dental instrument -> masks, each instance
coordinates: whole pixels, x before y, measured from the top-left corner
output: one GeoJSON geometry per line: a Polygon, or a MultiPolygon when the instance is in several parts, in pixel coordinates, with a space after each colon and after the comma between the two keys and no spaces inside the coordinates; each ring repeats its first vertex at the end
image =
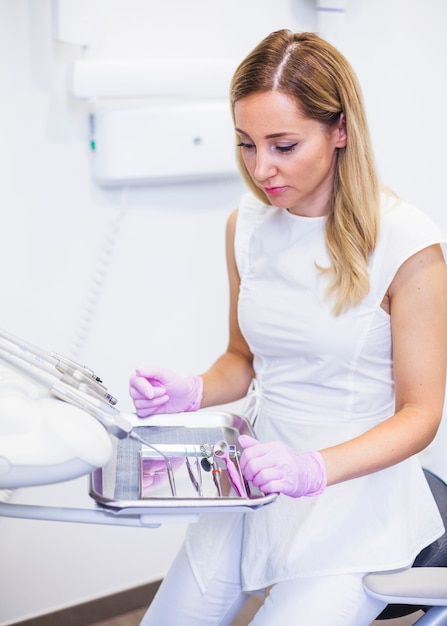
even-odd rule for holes
{"type": "Polygon", "coordinates": [[[201,445],[201,450],[205,457],[206,457],[211,469],[214,483],[216,487],[219,497],[223,496],[221,481],[221,472],[219,467],[215,464],[213,456],[213,450],[211,445],[207,443],[201,445]]]}
{"type": "Polygon", "coordinates": [[[213,445],[213,453],[215,457],[223,461],[225,464],[229,481],[238,496],[246,498],[248,496],[242,475],[238,470],[232,460],[233,458],[237,458],[237,450],[235,445],[229,444],[224,440],[222,440],[213,445]]]}
{"type": "Polygon", "coordinates": [[[195,489],[199,496],[203,496],[202,485],[202,481],[200,467],[200,462],[199,464],[197,452],[195,458],[195,463],[196,471],[198,476],[197,480],[192,470],[188,455],[188,451],[186,449],[185,456],[185,461],[189,477],[195,489]]]}

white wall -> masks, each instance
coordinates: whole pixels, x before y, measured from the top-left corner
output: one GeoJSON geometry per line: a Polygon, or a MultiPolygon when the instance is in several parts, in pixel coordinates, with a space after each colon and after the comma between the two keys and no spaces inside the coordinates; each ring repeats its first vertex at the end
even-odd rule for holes
{"type": "MultiPolygon", "coordinates": [[[[313,0],[224,0],[218,6],[205,0],[156,2],[149,0],[95,0],[98,17],[97,39],[87,50],[53,41],[50,0],[0,0],[0,199],[3,227],[0,231],[1,294],[0,299],[0,325],[48,349],[71,354],[80,324],[80,315],[91,289],[91,278],[116,226],[116,247],[107,256],[110,265],[79,359],[101,375],[124,412],[132,409],[127,396],[127,376],[138,363],[164,364],[183,373],[202,371],[219,354],[227,340],[227,289],[224,255],[224,229],[227,216],[237,203],[243,186],[238,182],[178,185],[128,191],[123,214],[121,192],[99,189],[92,180],[85,106],[69,97],[65,82],[70,61],[84,57],[145,57],[206,56],[241,58],[269,31],[284,27],[299,30],[318,28],[313,0]]],[[[447,6],[443,0],[349,0],[340,46],[356,68],[364,88],[382,177],[404,197],[426,209],[447,230],[442,178],[446,170],[446,127],[439,112],[446,100],[445,66],[447,42],[441,29],[446,22],[447,6]]],[[[184,526],[166,525],[157,530],[116,528],[48,522],[0,519],[0,624],[6,624],[157,579],[163,575],[182,538],[184,526]]],[[[86,479],[61,485],[24,490],[16,496],[36,502],[44,498],[75,507],[85,501],[86,479]]],[[[175,146],[157,146],[157,150],[174,150],[175,146]]]]}
{"type": "MultiPolygon", "coordinates": [[[[0,325],[47,349],[70,355],[79,327],[79,318],[89,293],[98,258],[108,257],[109,269],[93,320],[79,359],[100,374],[124,412],[132,408],[127,396],[128,375],[138,363],[164,364],[183,373],[202,371],[223,350],[227,340],[227,283],[224,254],[225,220],[240,198],[243,185],[238,181],[129,190],[124,217],[120,214],[121,192],[101,189],[92,182],[85,106],[69,97],[66,84],[70,61],[83,57],[131,57],[208,56],[241,58],[267,33],[286,24],[296,29],[313,27],[313,10],[293,6],[285,0],[277,1],[273,13],[270,2],[227,0],[216,6],[206,1],[91,0],[98,12],[97,40],[87,50],[53,41],[50,0],[0,0],[0,161],[3,174],[0,195],[3,227],[0,231],[0,258],[2,278],[0,325]],[[115,226],[118,231],[113,255],[103,254],[115,226]]],[[[185,526],[165,525],[158,529],[132,529],[8,519],[0,519],[0,624],[16,621],[157,579],[163,576],[181,541],[185,526]]],[[[83,479],[52,487],[21,490],[15,499],[32,503],[53,501],[66,506],[81,506],[86,498],[87,481],[83,479]]],[[[177,149],[171,144],[155,146],[158,151],[177,149]]]]}

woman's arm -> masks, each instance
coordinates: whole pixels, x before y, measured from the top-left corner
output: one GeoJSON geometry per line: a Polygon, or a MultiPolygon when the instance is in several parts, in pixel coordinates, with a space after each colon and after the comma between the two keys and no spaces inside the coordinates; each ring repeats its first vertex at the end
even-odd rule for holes
{"type": "Polygon", "coordinates": [[[433,439],[437,431],[443,411],[447,361],[447,270],[440,246],[435,244],[412,256],[401,266],[388,290],[393,344],[393,360],[396,400],[395,414],[385,421],[359,437],[321,451],[327,470],[328,484],[333,484],[380,470],[399,462],[423,450],[433,439]]]}
{"type": "Polygon", "coordinates": [[[240,279],[235,261],[234,246],[235,227],[237,216],[237,210],[230,215],[227,223],[226,238],[226,252],[230,294],[229,331],[229,343],[226,351],[211,367],[208,371],[201,375],[204,381],[201,408],[213,406],[237,400],[244,397],[254,376],[253,367],[253,357],[244,338],[241,333],[237,317],[237,307],[240,283],[240,279]]]}

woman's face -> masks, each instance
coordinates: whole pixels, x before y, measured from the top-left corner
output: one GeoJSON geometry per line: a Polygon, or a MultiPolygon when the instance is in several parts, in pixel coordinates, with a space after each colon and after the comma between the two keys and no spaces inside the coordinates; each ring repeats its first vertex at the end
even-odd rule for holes
{"type": "Polygon", "coordinates": [[[328,214],[331,205],[336,157],[336,148],[346,147],[346,133],[343,114],[339,123],[328,129],[315,120],[305,117],[300,113],[295,99],[279,91],[271,91],[252,94],[237,101],[234,108],[236,127],[242,157],[248,171],[254,182],[267,196],[273,205],[299,215],[312,217],[328,214]]]}

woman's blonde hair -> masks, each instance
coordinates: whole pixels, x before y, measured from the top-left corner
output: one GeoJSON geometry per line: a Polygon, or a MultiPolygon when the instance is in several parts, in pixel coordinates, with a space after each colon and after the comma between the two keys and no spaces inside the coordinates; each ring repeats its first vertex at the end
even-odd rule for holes
{"type": "MultiPolygon", "coordinates": [[[[313,33],[294,33],[283,29],[267,36],[247,57],[236,70],[231,85],[231,104],[234,117],[234,105],[239,99],[254,93],[278,90],[297,99],[298,108],[305,116],[318,121],[329,128],[338,123],[342,113],[345,119],[347,135],[346,148],[338,148],[332,206],[326,225],[326,240],[332,263],[330,268],[319,268],[330,276],[328,295],[334,297],[334,312],[338,314],[361,301],[369,291],[368,259],[376,244],[379,218],[379,186],[361,92],[355,73],[343,55],[330,44],[313,33]]],[[[237,156],[242,176],[255,195],[266,204],[270,204],[268,198],[252,181],[239,152],[237,156]]]]}

